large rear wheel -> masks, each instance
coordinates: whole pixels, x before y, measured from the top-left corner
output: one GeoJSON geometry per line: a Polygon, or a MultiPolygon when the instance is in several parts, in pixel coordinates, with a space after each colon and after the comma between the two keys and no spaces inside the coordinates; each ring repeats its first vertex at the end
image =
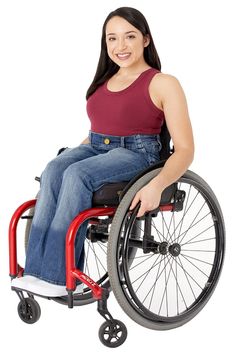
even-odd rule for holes
{"type": "Polygon", "coordinates": [[[177,184],[177,193],[182,197],[179,201],[182,206],[172,203],[173,208],[162,207],[155,213],[149,213],[141,221],[139,239],[135,241],[130,233],[132,226],[136,219],[137,212],[130,213],[129,207],[136,193],[154,177],[159,173],[161,169],[157,169],[148,173],[138,180],[127,192],[121,202],[113,219],[108,246],[108,272],[113,292],[123,310],[136,322],[148,328],[159,330],[171,329],[182,325],[192,319],[205,305],[214,291],[219,278],[223,263],[225,243],[225,232],[223,216],[218,202],[212,190],[203,179],[191,171],[187,171],[177,184]],[[128,252],[130,248],[135,249],[132,267],[128,266],[128,252]]]}

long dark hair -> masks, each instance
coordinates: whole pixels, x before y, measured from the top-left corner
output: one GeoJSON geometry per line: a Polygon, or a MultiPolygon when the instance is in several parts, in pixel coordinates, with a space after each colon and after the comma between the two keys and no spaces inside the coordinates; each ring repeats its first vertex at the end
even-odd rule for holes
{"type": "Polygon", "coordinates": [[[148,24],[144,16],[141,12],[134,8],[128,7],[120,7],[109,14],[104,22],[102,30],[101,47],[100,57],[98,63],[96,72],[93,80],[90,86],[87,91],[86,99],[95,92],[98,87],[111,77],[119,70],[119,66],[112,61],[109,57],[107,53],[106,38],[106,27],[107,23],[112,17],[117,16],[124,18],[126,20],[136,28],[145,36],[149,35],[150,41],[149,45],[144,48],[144,58],[147,64],[156,69],[161,70],[161,65],[159,57],[156,49],[154,43],[148,24]]]}

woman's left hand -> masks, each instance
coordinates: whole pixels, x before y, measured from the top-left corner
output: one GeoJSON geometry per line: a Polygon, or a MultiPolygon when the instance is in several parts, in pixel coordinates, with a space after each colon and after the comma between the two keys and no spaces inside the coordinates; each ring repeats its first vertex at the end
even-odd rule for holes
{"type": "Polygon", "coordinates": [[[159,205],[161,197],[162,190],[155,184],[150,181],[147,185],[140,189],[140,191],[136,193],[136,194],[131,204],[130,209],[131,210],[136,206],[139,201],[141,201],[141,203],[137,216],[138,217],[144,216],[145,212],[150,211],[156,209],[159,205]]]}

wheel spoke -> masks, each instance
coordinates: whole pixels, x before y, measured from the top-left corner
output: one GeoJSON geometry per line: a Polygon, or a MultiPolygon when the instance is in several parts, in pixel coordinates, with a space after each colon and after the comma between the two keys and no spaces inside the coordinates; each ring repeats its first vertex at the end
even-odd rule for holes
{"type": "MultiPolygon", "coordinates": [[[[186,203],[186,206],[184,210],[183,215],[181,219],[177,225],[176,228],[175,232],[179,227],[180,226],[179,234],[180,234],[182,228],[182,226],[184,219],[190,210],[193,204],[199,193],[199,191],[196,195],[191,203],[187,209],[187,206],[190,194],[190,191],[192,186],[190,186],[190,187],[186,203]]],[[[178,236],[177,240],[180,240],[179,239],[180,235],[178,236]]],[[[174,243],[176,240],[173,240],[174,243]]],[[[173,235],[172,233],[171,237],[173,235]]],[[[179,241],[178,242],[179,244],[179,241]]]]}
{"type": "Polygon", "coordinates": [[[89,265],[88,260],[90,248],[89,245],[90,247],[90,241],[86,240],[87,242],[87,246],[88,244],[85,260],[86,258],[85,263],[85,270],[86,274],[90,277],[89,265]]]}
{"type": "Polygon", "coordinates": [[[145,276],[138,288],[137,290],[138,290],[148,275],[150,274],[151,270],[153,270],[161,261],[162,263],[162,259],[160,262],[156,263],[159,257],[160,256],[158,256],[153,263],[150,269],[149,269],[143,273],[131,283],[133,284],[137,281],[144,276],[145,276]]]}
{"type": "MultiPolygon", "coordinates": [[[[177,261],[176,259],[176,261],[179,266],[183,271],[188,282],[191,289],[192,290],[191,284],[190,285],[189,278],[191,278],[198,287],[202,290],[204,289],[200,286],[200,285],[187,271],[183,266],[181,261],[179,258],[180,265],[177,261]]],[[[193,292],[194,298],[195,296],[195,295],[193,291],[192,291],[193,292]]]]}
{"type": "Polygon", "coordinates": [[[107,246],[100,242],[97,242],[97,244],[99,247],[103,252],[107,257],[107,246]]]}
{"type": "Polygon", "coordinates": [[[181,244],[181,246],[183,246],[187,244],[191,244],[204,241],[211,240],[215,240],[215,237],[210,238],[196,241],[192,242],[191,241],[195,239],[210,229],[215,225],[212,225],[210,226],[195,236],[185,243],[181,244]]]}
{"type": "Polygon", "coordinates": [[[155,281],[153,285],[153,288],[151,298],[149,304],[149,311],[152,303],[152,302],[154,294],[154,292],[156,289],[157,279],[158,281],[159,275],[161,264],[161,262],[160,262],[156,277],[155,281]]]}
{"type": "Polygon", "coordinates": [[[96,264],[99,277],[100,279],[101,277],[100,270],[98,264],[98,259],[100,263],[102,266],[103,266],[98,257],[97,256],[97,255],[94,248],[94,244],[92,242],[92,248],[95,258],[95,260],[96,264]]]}
{"type": "MultiPolygon", "coordinates": [[[[191,229],[197,225],[210,214],[211,213],[209,213],[203,217],[195,223],[194,222],[198,215],[202,209],[201,209],[194,219],[191,224],[181,235],[181,236],[183,235],[182,239],[180,239],[182,240],[178,242],[181,243],[182,243],[183,240],[189,231],[191,229]]],[[[213,224],[212,226],[214,226],[213,224]]]]}
{"type": "Polygon", "coordinates": [[[99,257],[98,257],[94,248],[94,246],[92,243],[92,247],[90,243],[89,243],[88,247],[89,245],[89,247],[92,251],[93,252],[97,267],[99,273],[100,275],[98,264],[98,261],[105,272],[106,272],[106,269],[102,263],[99,257]]]}
{"type": "MultiPolygon", "coordinates": [[[[132,270],[141,264],[142,264],[147,261],[151,259],[149,258],[153,258],[154,254],[151,254],[151,257],[150,255],[140,256],[143,257],[147,257],[145,259],[135,265],[136,266],[130,267],[130,272],[132,270]]],[[[136,259],[136,257],[133,257],[133,259],[136,259]]],[[[131,259],[129,256],[129,261],[131,259]]]]}
{"type": "Polygon", "coordinates": [[[181,288],[177,279],[178,279],[177,275],[178,271],[177,272],[178,266],[177,268],[177,263],[175,260],[176,274],[175,276],[174,272],[172,268],[172,272],[176,281],[176,285],[177,301],[177,312],[179,315],[179,306],[178,291],[178,289],[180,293],[183,301],[185,305],[186,310],[187,308],[187,304],[182,291],[181,292],[181,288]]]}
{"type": "MultiPolygon", "coordinates": [[[[183,216],[181,220],[180,221],[180,226],[179,233],[177,239],[178,244],[179,242],[179,236],[181,232],[184,219],[185,214],[186,216],[186,211],[190,195],[191,187],[190,185],[188,192],[187,197],[187,198],[184,209],[183,214],[183,216]]],[[[171,242],[175,242],[175,238],[174,240],[171,242]]]]}
{"type": "Polygon", "coordinates": [[[157,258],[150,269],[146,271],[133,281],[132,284],[133,284],[145,275],[145,279],[141,282],[143,283],[143,282],[150,273],[152,269],[153,270],[159,263],[164,262],[162,261],[166,258],[165,257],[162,259],[157,263],[155,262],[159,259],[157,258]]]}
{"type": "Polygon", "coordinates": [[[201,182],[189,183],[187,178],[181,178],[177,188],[184,192],[183,208],[161,211],[151,217],[151,228],[149,232],[150,240],[148,246],[143,251],[144,223],[149,219],[141,220],[137,228],[140,234],[136,237],[134,232],[130,235],[127,219],[123,220],[127,231],[123,235],[122,241],[117,241],[121,248],[119,262],[121,271],[119,273],[123,294],[133,310],[152,322],[162,323],[168,326],[189,319],[206,300],[214,288],[208,284],[214,284],[215,274],[217,279],[219,266],[222,262],[221,240],[223,235],[219,225],[221,221],[221,214],[217,212],[217,204],[212,201],[211,192],[201,187],[201,182]],[[130,252],[135,247],[134,255],[130,252]],[[135,246],[135,239],[138,243],[135,246]]]}
{"type": "Polygon", "coordinates": [[[164,216],[163,214],[165,213],[162,211],[161,212],[162,219],[163,229],[163,240],[166,240],[164,241],[169,242],[168,237],[168,235],[170,236],[169,239],[171,239],[172,235],[171,235],[169,230],[170,230],[171,225],[173,217],[173,216],[172,214],[171,219],[169,223],[169,225],[168,227],[164,216]],[[165,232],[164,234],[164,225],[167,231],[167,235],[165,238],[164,236],[165,232]]]}
{"type": "Polygon", "coordinates": [[[158,237],[160,241],[164,241],[162,240],[165,239],[164,234],[164,230],[163,230],[162,234],[156,226],[153,220],[152,221],[152,225],[157,233],[158,237]]]}
{"type": "MultiPolygon", "coordinates": [[[[173,264],[173,260],[172,259],[172,263],[170,266],[170,269],[167,277],[166,272],[166,265],[167,265],[165,261],[165,286],[161,302],[158,313],[159,315],[162,307],[162,304],[164,300],[165,297],[166,301],[166,308],[167,318],[168,316],[168,299],[167,286],[171,271],[172,264],[173,264]]],[[[170,261],[171,260],[168,260],[168,264],[170,261]]]]}
{"type": "MultiPolygon", "coordinates": [[[[164,266],[164,267],[159,275],[157,276],[155,281],[149,290],[146,296],[143,301],[143,304],[150,293],[151,291],[155,286],[158,280],[161,276],[162,274],[165,270],[167,265],[166,266],[165,260],[167,257],[166,255],[161,261],[161,262],[159,262],[161,266],[161,263],[163,260],[165,265],[164,266]]],[[[158,272],[159,274],[159,269],[158,272]]],[[[160,266],[159,267],[160,269],[160,266]]]]}
{"type": "Polygon", "coordinates": [[[185,257],[193,259],[206,264],[212,266],[213,266],[213,263],[211,263],[204,261],[201,259],[187,255],[184,255],[185,257]]]}

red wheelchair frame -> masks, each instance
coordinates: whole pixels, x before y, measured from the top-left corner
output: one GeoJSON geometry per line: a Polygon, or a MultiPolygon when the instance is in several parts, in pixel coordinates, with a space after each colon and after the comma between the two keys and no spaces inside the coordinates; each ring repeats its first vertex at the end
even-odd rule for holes
{"type": "MultiPolygon", "coordinates": [[[[66,237],[65,249],[66,269],[66,286],[68,293],[68,306],[73,308],[72,295],[76,287],[76,279],[78,279],[84,283],[92,290],[93,296],[96,300],[102,299],[102,288],[87,275],[75,267],[75,259],[74,244],[77,231],[81,224],[86,220],[92,217],[107,216],[114,216],[116,209],[115,207],[106,207],[102,208],[91,208],[84,211],[77,215],[71,223],[68,229],[66,237]]],[[[36,205],[36,199],[24,203],[14,213],[10,222],[9,231],[9,257],[10,277],[13,278],[22,276],[24,269],[18,264],[17,259],[17,227],[19,220],[24,212],[36,205]]]]}
{"type": "MultiPolygon", "coordinates": [[[[92,291],[93,296],[98,300],[102,298],[102,288],[87,275],[75,267],[74,244],[77,230],[84,221],[92,217],[105,216],[114,216],[117,207],[92,207],[92,208],[85,210],[75,217],[71,223],[67,232],[65,248],[66,266],[66,286],[68,293],[68,306],[73,308],[73,298],[72,294],[75,289],[76,279],[78,279],[87,285],[92,291]]],[[[23,275],[24,268],[17,264],[16,230],[18,222],[24,212],[36,205],[36,199],[24,203],[14,213],[10,222],[9,231],[9,249],[10,271],[10,275],[12,278],[23,275]]],[[[162,149],[160,155],[161,160],[155,166],[158,167],[163,167],[166,160],[174,150],[174,148],[170,149],[170,135],[165,122],[164,122],[160,136],[162,144],[162,149]]],[[[154,166],[151,166],[140,173],[127,184],[123,192],[124,193],[132,183],[150,170],[152,170],[154,166]]],[[[159,207],[160,210],[172,210],[172,205],[164,205],[159,207]]],[[[58,154],[60,154],[65,148],[59,150],[58,154]]],[[[138,208],[139,204],[135,207],[138,208]]]]}
{"type": "MultiPolygon", "coordinates": [[[[122,322],[113,318],[107,308],[107,301],[111,288],[122,308],[126,311],[128,306],[122,306],[121,297],[129,304],[128,292],[124,293],[124,288],[117,290],[117,284],[122,284],[116,264],[111,268],[112,261],[117,261],[113,247],[107,257],[110,263],[109,274],[109,281],[102,285],[95,281],[75,266],[75,241],[79,227],[88,220],[91,225],[99,225],[99,217],[115,218],[116,228],[112,229],[113,237],[108,239],[114,247],[118,244],[122,246],[121,262],[126,262],[125,254],[129,259],[128,247],[142,249],[144,254],[148,253],[159,254],[165,259],[167,253],[173,260],[180,255],[182,238],[179,244],[169,238],[167,243],[163,232],[163,239],[155,240],[151,233],[151,223],[152,217],[156,217],[159,212],[169,211],[174,213],[180,211],[184,212],[183,207],[187,190],[185,186],[189,186],[186,202],[186,208],[192,186],[196,193],[201,196],[201,200],[207,207],[207,215],[211,215],[210,227],[214,227],[214,237],[201,240],[205,241],[214,240],[214,252],[212,262],[202,262],[211,266],[207,274],[208,278],[207,282],[203,279],[203,287],[195,301],[190,303],[191,307],[187,308],[173,317],[155,315],[148,313],[138,318],[135,311],[139,300],[134,304],[134,309],[130,306],[128,315],[138,323],[148,328],[160,330],[175,328],[187,322],[197,314],[205,305],[215,288],[222,268],[224,256],[224,245],[225,231],[223,215],[219,204],[212,190],[202,178],[188,170],[181,179],[185,187],[178,187],[178,181],[165,189],[162,194],[160,205],[157,209],[146,213],[144,217],[137,219],[143,219],[145,223],[143,241],[128,237],[140,206],[140,201],[133,210],[129,212],[129,206],[134,196],[132,193],[140,188],[148,182],[155,171],[160,170],[163,166],[170,153],[169,146],[169,139],[168,132],[165,128],[162,133],[163,137],[164,157],[158,163],[147,168],[131,180],[117,187],[115,199],[102,195],[92,201],[92,207],[79,213],[72,221],[67,231],[65,243],[66,288],[68,295],[58,298],[43,297],[54,300],[71,308],[75,306],[89,303],[97,300],[97,310],[106,320],[99,329],[99,337],[103,344],[109,347],[117,347],[123,343],[127,336],[127,329],[122,322]],[[125,215],[116,212],[118,208],[123,208],[125,204],[124,212],[130,217],[129,226],[122,239],[118,234],[120,230],[117,221],[117,215],[125,215]],[[87,297],[82,299],[73,294],[76,287],[76,280],[79,280],[88,287],[84,292],[89,291],[89,302],[87,297]],[[129,194],[129,189],[133,184],[137,186],[129,194]],[[115,294],[115,290],[119,291],[119,298],[115,294]],[[105,338],[108,333],[109,337],[105,338]]],[[[22,216],[26,211],[35,207],[36,199],[23,203],[14,213],[9,224],[9,256],[10,278],[22,277],[24,270],[18,263],[17,258],[17,228],[20,218],[30,219],[34,216],[22,216]]],[[[16,292],[21,301],[18,306],[18,312],[22,320],[27,323],[34,323],[40,318],[40,307],[33,297],[35,295],[29,291],[11,287],[16,292]],[[30,297],[24,298],[23,291],[30,297]]],[[[129,279],[124,272],[128,272],[126,265],[122,263],[125,280],[129,279]]],[[[191,225],[195,222],[196,216],[194,215],[191,225]]],[[[194,234],[189,242],[196,238],[194,234]]],[[[193,193],[192,200],[197,199],[193,193]]],[[[176,260],[176,266],[180,266],[176,260]]],[[[131,291],[131,298],[134,298],[131,291]]]]}
{"type": "MultiPolygon", "coordinates": [[[[94,217],[108,216],[113,217],[116,211],[117,207],[93,207],[83,211],[77,215],[71,223],[66,234],[65,247],[66,284],[68,295],[64,301],[60,303],[67,304],[69,308],[73,308],[74,304],[74,300],[73,293],[76,287],[76,278],[82,282],[91,290],[93,298],[98,301],[97,311],[107,320],[105,321],[100,328],[99,333],[100,340],[107,346],[112,347],[116,347],[120,345],[126,340],[127,334],[126,326],[120,321],[113,318],[107,308],[107,300],[109,296],[109,291],[107,288],[100,286],[86,274],[75,267],[75,239],[79,228],[83,222],[94,217]],[[117,338],[115,342],[107,341],[103,338],[104,334],[108,331],[113,338],[117,338]],[[121,332],[121,337],[116,334],[121,332]]],[[[31,208],[35,207],[37,199],[33,199],[22,204],[14,213],[11,219],[9,227],[9,263],[10,277],[13,278],[23,276],[24,268],[19,265],[17,259],[17,229],[18,223],[24,213],[31,208]]],[[[27,316],[27,298],[24,298],[22,290],[13,288],[19,297],[21,301],[17,308],[19,313],[19,307],[23,302],[23,316],[27,316]]],[[[37,321],[40,316],[34,315],[35,316],[30,315],[31,318],[26,320],[27,323],[33,323],[37,321]]],[[[171,205],[165,205],[158,207],[163,211],[168,210],[172,210],[173,206],[171,205]]],[[[34,294],[27,292],[30,297],[31,302],[34,294]]],[[[139,202],[135,209],[139,208],[140,204],[139,202]]],[[[34,299],[34,304],[37,304],[34,299]]]]}
{"type": "MultiPolygon", "coordinates": [[[[114,216],[117,208],[115,207],[95,207],[83,211],[76,216],[69,226],[66,237],[65,248],[66,281],[66,286],[68,293],[68,307],[73,308],[73,299],[72,294],[76,287],[76,279],[80,280],[92,290],[93,297],[98,300],[102,298],[103,288],[98,285],[94,280],[80,270],[75,268],[75,249],[74,247],[77,231],[82,223],[92,217],[110,216],[114,216]]],[[[13,278],[22,276],[24,269],[17,263],[17,226],[20,219],[24,212],[35,206],[37,200],[36,199],[25,202],[16,210],[11,219],[9,229],[9,259],[10,277],[13,278]]],[[[173,206],[171,205],[161,205],[159,209],[163,211],[172,210],[173,206]]]]}

